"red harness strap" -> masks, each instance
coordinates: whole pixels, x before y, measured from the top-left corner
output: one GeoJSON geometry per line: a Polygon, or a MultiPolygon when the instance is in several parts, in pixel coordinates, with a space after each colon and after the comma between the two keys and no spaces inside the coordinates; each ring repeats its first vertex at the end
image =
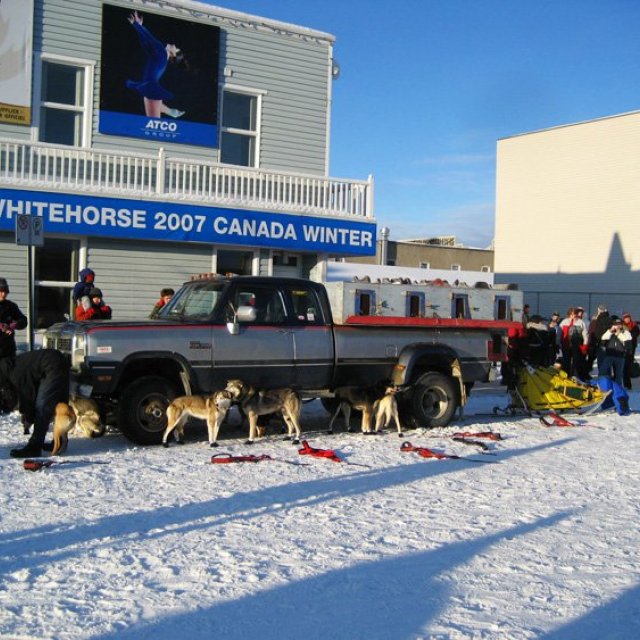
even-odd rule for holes
{"type": "Polygon", "coordinates": [[[303,448],[298,450],[299,455],[310,455],[314,457],[327,458],[335,462],[343,462],[343,460],[337,455],[335,451],[328,449],[320,449],[311,447],[305,439],[301,443],[303,448]]]}
{"type": "Polygon", "coordinates": [[[549,416],[551,419],[550,421],[544,418],[544,416],[540,416],[540,420],[542,424],[549,427],[553,426],[562,427],[573,427],[577,425],[567,420],[559,415],[555,413],[550,413],[549,416]]]}
{"type": "Polygon", "coordinates": [[[418,453],[422,457],[426,458],[445,459],[459,459],[459,456],[440,453],[424,447],[417,447],[413,446],[410,442],[404,442],[399,449],[403,452],[414,452],[418,453]]]}
{"type": "Polygon", "coordinates": [[[464,438],[471,437],[487,439],[495,441],[499,441],[503,439],[500,433],[490,431],[480,432],[471,432],[466,431],[462,432],[458,432],[451,435],[454,439],[459,437],[464,438]]]}

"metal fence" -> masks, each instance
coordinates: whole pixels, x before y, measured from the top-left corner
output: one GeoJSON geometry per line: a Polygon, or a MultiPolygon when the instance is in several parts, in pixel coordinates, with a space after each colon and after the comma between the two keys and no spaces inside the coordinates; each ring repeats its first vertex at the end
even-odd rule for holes
{"type": "Polygon", "coordinates": [[[624,293],[573,291],[532,291],[524,289],[524,301],[530,305],[530,314],[538,314],[548,319],[553,312],[557,312],[564,318],[569,307],[582,306],[585,310],[585,317],[589,318],[596,313],[597,307],[601,304],[605,305],[611,315],[621,315],[625,312],[631,313],[634,319],[640,318],[640,293],[624,293]]]}

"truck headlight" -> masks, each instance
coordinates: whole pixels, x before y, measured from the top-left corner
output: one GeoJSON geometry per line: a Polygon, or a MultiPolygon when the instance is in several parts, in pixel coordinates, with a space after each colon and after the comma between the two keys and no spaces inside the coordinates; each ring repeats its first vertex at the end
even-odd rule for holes
{"type": "Polygon", "coordinates": [[[86,354],[86,339],[84,334],[74,335],[72,340],[71,359],[71,364],[72,368],[79,369],[84,362],[86,354]]]}

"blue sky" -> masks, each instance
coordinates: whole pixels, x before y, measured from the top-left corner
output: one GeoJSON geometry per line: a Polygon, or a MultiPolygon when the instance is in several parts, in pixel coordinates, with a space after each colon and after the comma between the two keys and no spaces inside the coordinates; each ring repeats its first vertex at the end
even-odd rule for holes
{"type": "Polygon", "coordinates": [[[328,32],[337,37],[334,53],[342,72],[334,87],[330,164],[330,176],[358,179],[375,176],[375,215],[379,226],[389,226],[392,239],[452,234],[468,246],[487,247],[493,238],[495,198],[495,157],[498,138],[640,109],[640,0],[396,0],[232,0],[209,3],[328,32]]]}

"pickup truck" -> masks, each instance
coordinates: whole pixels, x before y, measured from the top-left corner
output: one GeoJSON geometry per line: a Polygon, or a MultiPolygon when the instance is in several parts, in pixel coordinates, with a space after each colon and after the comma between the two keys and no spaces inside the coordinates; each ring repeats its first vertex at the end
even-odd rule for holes
{"type": "Polygon", "coordinates": [[[160,443],[166,423],[165,408],[178,395],[207,394],[224,387],[229,379],[239,378],[260,389],[291,387],[307,398],[322,398],[328,405],[337,387],[393,383],[401,388],[400,407],[403,420],[416,427],[447,426],[475,382],[488,381],[492,365],[507,358],[507,332],[520,324],[514,316],[521,310],[522,292],[423,285],[339,283],[321,283],[294,278],[202,274],[187,281],[155,320],[68,322],[52,325],[45,334],[43,346],[58,349],[70,358],[73,393],[94,399],[128,439],[140,444],[160,443]]]}

